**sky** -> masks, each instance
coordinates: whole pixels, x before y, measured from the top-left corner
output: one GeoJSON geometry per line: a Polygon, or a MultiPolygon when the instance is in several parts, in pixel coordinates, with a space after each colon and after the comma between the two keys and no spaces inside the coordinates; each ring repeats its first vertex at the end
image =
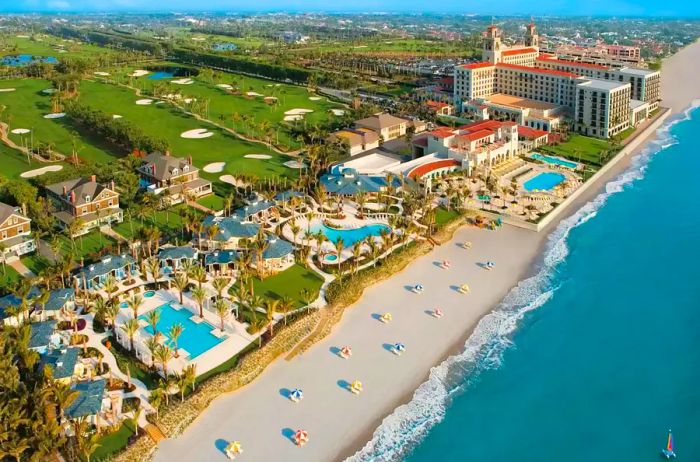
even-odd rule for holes
{"type": "Polygon", "coordinates": [[[543,1],[501,0],[495,2],[480,0],[441,0],[437,2],[428,0],[354,0],[350,2],[335,0],[258,0],[254,2],[237,0],[143,0],[0,0],[0,12],[23,12],[132,11],[228,11],[232,12],[269,11],[314,11],[347,12],[368,11],[438,13],[450,12],[504,15],[576,15],[661,16],[700,17],[700,0],[689,0],[662,1],[656,0],[547,0],[543,1]]]}

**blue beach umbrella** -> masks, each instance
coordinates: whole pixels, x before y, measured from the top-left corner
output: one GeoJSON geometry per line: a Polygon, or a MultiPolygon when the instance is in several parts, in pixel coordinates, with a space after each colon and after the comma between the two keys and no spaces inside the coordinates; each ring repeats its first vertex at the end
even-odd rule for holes
{"type": "Polygon", "coordinates": [[[394,345],[394,350],[399,353],[403,353],[404,352],[406,348],[404,344],[399,342],[394,345]]]}
{"type": "Polygon", "coordinates": [[[303,393],[301,389],[296,388],[292,390],[290,394],[290,398],[293,400],[299,401],[299,400],[303,399],[303,393]]]}

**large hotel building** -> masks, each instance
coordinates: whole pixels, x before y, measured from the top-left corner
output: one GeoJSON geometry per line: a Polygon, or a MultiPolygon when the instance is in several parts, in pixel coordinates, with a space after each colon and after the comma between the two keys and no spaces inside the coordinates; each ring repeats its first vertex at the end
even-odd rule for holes
{"type": "Polygon", "coordinates": [[[454,86],[455,104],[478,120],[490,118],[515,121],[519,124],[536,129],[550,131],[557,128],[564,119],[572,120],[575,131],[591,136],[609,138],[643,121],[658,107],[660,99],[660,71],[625,67],[619,68],[559,59],[555,55],[540,53],[538,35],[534,24],[529,24],[526,30],[523,44],[509,47],[503,45],[499,29],[492,25],[486,30],[483,48],[483,62],[461,65],[455,69],[454,86]]]}

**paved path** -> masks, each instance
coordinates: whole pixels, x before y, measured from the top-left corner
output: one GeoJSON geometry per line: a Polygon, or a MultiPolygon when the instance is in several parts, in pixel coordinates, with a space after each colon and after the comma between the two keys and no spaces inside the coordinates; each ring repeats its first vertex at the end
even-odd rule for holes
{"type": "Polygon", "coordinates": [[[18,259],[11,262],[6,263],[15,270],[25,278],[32,278],[36,276],[29,268],[27,268],[22,261],[18,259]]]}

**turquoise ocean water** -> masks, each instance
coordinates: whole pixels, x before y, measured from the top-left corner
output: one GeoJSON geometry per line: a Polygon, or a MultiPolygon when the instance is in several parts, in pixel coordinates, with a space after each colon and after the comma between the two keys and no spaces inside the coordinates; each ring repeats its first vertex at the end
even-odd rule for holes
{"type": "Polygon", "coordinates": [[[631,168],[606,185],[607,190],[553,230],[537,274],[517,285],[495,312],[483,319],[461,353],[432,369],[430,379],[417,390],[412,401],[386,418],[371,440],[351,461],[481,461],[500,462],[583,461],[659,462],[668,427],[673,429],[678,460],[700,461],[700,149],[694,140],[700,131],[700,108],[677,118],[659,131],[659,141],[650,145],[631,168]]]}

